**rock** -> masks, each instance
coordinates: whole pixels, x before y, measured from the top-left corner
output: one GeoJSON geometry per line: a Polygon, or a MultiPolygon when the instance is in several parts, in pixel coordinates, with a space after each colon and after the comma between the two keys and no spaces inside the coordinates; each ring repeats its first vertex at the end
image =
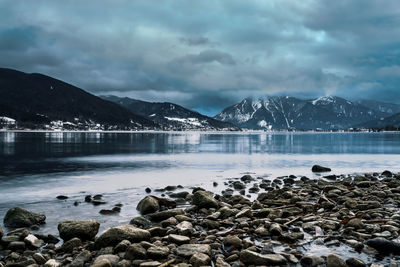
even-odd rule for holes
{"type": "Polygon", "coordinates": [[[246,188],[246,186],[242,183],[240,181],[236,181],[234,182],[233,183],[233,188],[237,190],[241,190],[246,188]]]}
{"type": "Polygon", "coordinates": [[[179,233],[183,235],[191,235],[193,232],[194,231],[192,223],[191,223],[187,221],[183,221],[176,225],[179,233]]]}
{"type": "Polygon", "coordinates": [[[21,250],[25,250],[25,246],[26,247],[24,242],[20,241],[12,241],[14,242],[10,242],[7,247],[10,250],[14,251],[21,250]]]}
{"type": "Polygon", "coordinates": [[[247,250],[242,250],[240,253],[240,260],[244,263],[250,265],[250,264],[259,265],[267,265],[271,266],[280,265],[286,265],[286,260],[282,255],[276,254],[262,254],[246,249],[247,250]]]}
{"type": "Polygon", "coordinates": [[[240,249],[242,246],[242,240],[238,237],[235,235],[229,235],[223,239],[223,242],[225,246],[232,246],[238,249],[240,249]]]}
{"type": "Polygon", "coordinates": [[[305,255],[300,259],[300,264],[303,266],[317,266],[325,263],[324,259],[316,255],[309,253],[305,255]]]}
{"type": "Polygon", "coordinates": [[[361,219],[357,218],[353,218],[355,219],[351,219],[346,225],[346,227],[352,227],[356,229],[360,229],[364,228],[364,225],[361,219]]]}
{"type": "Polygon", "coordinates": [[[253,215],[252,210],[248,208],[245,208],[235,215],[235,218],[248,217],[252,217],[253,215]]]}
{"type": "Polygon", "coordinates": [[[144,215],[145,214],[152,213],[158,211],[160,208],[159,204],[156,198],[155,198],[151,196],[146,196],[146,197],[139,201],[139,202],[136,208],[139,212],[144,215]]]}
{"type": "Polygon", "coordinates": [[[84,264],[90,260],[92,255],[91,254],[88,250],[83,250],[83,251],[79,253],[77,257],[73,260],[69,266],[70,267],[80,267],[84,266],[84,264]]]}
{"type": "Polygon", "coordinates": [[[218,258],[217,259],[215,265],[217,267],[231,267],[231,265],[226,262],[220,257],[218,258]]]}
{"type": "Polygon", "coordinates": [[[114,254],[116,254],[122,252],[126,252],[127,249],[131,246],[131,242],[128,240],[122,240],[119,244],[115,246],[114,250],[114,254]]]}
{"type": "Polygon", "coordinates": [[[37,264],[41,265],[45,264],[47,260],[46,259],[42,254],[38,253],[34,253],[32,256],[32,257],[36,262],[37,264]]]}
{"type": "Polygon", "coordinates": [[[346,263],[348,267],[366,267],[366,265],[362,260],[355,258],[350,258],[346,260],[346,263]]]}
{"type": "Polygon", "coordinates": [[[103,209],[99,211],[100,214],[105,215],[114,215],[119,213],[118,209],[121,209],[117,207],[116,206],[116,210],[112,209],[112,210],[107,209],[103,209]]]}
{"type": "Polygon", "coordinates": [[[184,213],[185,212],[181,209],[171,209],[169,210],[161,211],[153,213],[147,214],[151,221],[159,222],[163,220],[167,219],[171,217],[175,217],[177,215],[183,215],[184,213]]]}
{"type": "Polygon", "coordinates": [[[72,252],[74,248],[82,246],[82,242],[79,238],[75,237],[65,242],[62,246],[63,251],[68,252],[68,253],[72,252]]]}
{"type": "Polygon", "coordinates": [[[329,254],[327,257],[326,262],[326,266],[329,267],[346,267],[346,263],[343,258],[336,254],[329,254]]]}
{"type": "Polygon", "coordinates": [[[85,202],[89,202],[88,203],[92,201],[92,199],[91,195],[86,195],[85,198],[85,202]]]}
{"type": "Polygon", "coordinates": [[[276,223],[275,223],[271,224],[271,225],[269,229],[270,234],[273,236],[281,236],[282,234],[282,230],[280,225],[276,223]]]}
{"type": "Polygon", "coordinates": [[[210,245],[206,244],[186,244],[179,246],[177,249],[177,253],[179,256],[188,258],[192,256],[197,253],[203,253],[209,255],[211,254],[211,249],[210,245]]]}
{"type": "Polygon", "coordinates": [[[114,246],[123,240],[128,240],[133,243],[143,241],[149,240],[151,236],[149,231],[141,229],[131,225],[123,225],[121,226],[113,227],[109,229],[97,238],[95,242],[95,247],[101,247],[114,246]]]}
{"type": "Polygon", "coordinates": [[[4,225],[7,227],[15,228],[22,227],[28,227],[32,225],[38,224],[42,224],[45,222],[46,216],[42,214],[35,213],[19,207],[14,207],[7,211],[7,212],[4,218],[4,225]]]}
{"type": "Polygon", "coordinates": [[[321,166],[319,165],[314,165],[312,168],[312,172],[330,172],[331,170],[330,168],[321,166]]]}
{"type": "Polygon", "coordinates": [[[173,193],[169,194],[169,197],[174,198],[181,198],[185,199],[189,194],[190,193],[186,191],[182,191],[182,192],[173,193]]]}
{"type": "Polygon", "coordinates": [[[163,259],[168,257],[169,251],[168,247],[164,246],[162,247],[156,246],[152,246],[147,250],[147,254],[149,258],[154,259],[163,259]]]}
{"type": "Polygon", "coordinates": [[[211,258],[207,255],[203,253],[196,253],[194,254],[193,254],[189,261],[192,266],[195,267],[205,266],[209,265],[210,259],[211,258]]]}
{"type": "Polygon", "coordinates": [[[100,225],[100,223],[94,220],[88,220],[86,221],[64,221],[59,223],[58,226],[58,230],[61,238],[65,241],[76,237],[82,240],[93,240],[96,235],[98,232],[100,225]]]}
{"type": "Polygon", "coordinates": [[[205,191],[200,190],[195,192],[192,199],[192,204],[197,206],[200,208],[218,208],[218,202],[213,198],[211,194],[205,191]]]}
{"type": "Polygon", "coordinates": [[[55,259],[51,259],[47,261],[44,265],[44,267],[57,267],[61,266],[61,263],[57,262],[55,259]]]}
{"type": "Polygon", "coordinates": [[[383,171],[381,175],[384,176],[388,177],[392,177],[393,175],[391,171],[386,170],[384,171],[383,171]]]}
{"type": "Polygon", "coordinates": [[[147,255],[147,253],[145,249],[139,244],[131,244],[127,249],[125,255],[125,259],[131,260],[136,259],[146,259],[147,255]]]}
{"type": "Polygon", "coordinates": [[[31,234],[28,235],[28,236],[24,238],[24,242],[28,245],[36,248],[40,248],[43,244],[44,243],[43,240],[38,239],[37,237],[31,234]]]}
{"type": "Polygon", "coordinates": [[[0,225],[0,239],[3,237],[4,233],[2,228],[0,225]]]}
{"type": "Polygon", "coordinates": [[[151,194],[151,189],[147,187],[145,190],[145,192],[149,194],[150,192],[151,194]]]}
{"type": "Polygon", "coordinates": [[[130,222],[131,225],[134,225],[143,228],[147,229],[148,228],[152,225],[152,222],[144,217],[140,216],[133,218],[130,222]]]}
{"type": "Polygon", "coordinates": [[[61,200],[65,200],[69,198],[69,197],[64,195],[60,195],[56,197],[57,199],[61,200]]]}
{"type": "Polygon", "coordinates": [[[177,244],[182,244],[189,243],[190,239],[189,237],[180,235],[172,234],[171,233],[168,237],[169,241],[177,244]]]}
{"type": "Polygon", "coordinates": [[[387,240],[383,238],[374,238],[376,239],[372,239],[365,242],[365,244],[375,249],[379,252],[383,254],[391,254],[400,255],[400,243],[395,242],[387,240]]]}
{"type": "Polygon", "coordinates": [[[120,259],[119,258],[117,255],[109,254],[104,254],[106,255],[101,255],[96,258],[94,262],[95,263],[97,263],[105,260],[109,262],[112,266],[116,266],[118,263],[120,259]]]}
{"type": "Polygon", "coordinates": [[[161,265],[162,264],[158,261],[151,261],[147,262],[144,262],[139,265],[139,267],[157,267],[161,265]]]}
{"type": "Polygon", "coordinates": [[[101,259],[103,260],[99,260],[91,265],[91,267],[111,267],[113,266],[110,261],[106,259],[101,259]]]}

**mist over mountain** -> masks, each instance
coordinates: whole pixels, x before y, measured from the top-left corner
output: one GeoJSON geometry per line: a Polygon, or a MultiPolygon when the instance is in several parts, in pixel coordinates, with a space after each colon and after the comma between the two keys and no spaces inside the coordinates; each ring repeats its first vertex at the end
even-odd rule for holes
{"type": "Polygon", "coordinates": [[[168,102],[148,102],[126,97],[108,96],[100,96],[101,98],[118,104],[126,108],[134,113],[145,117],[161,125],[165,129],[194,130],[199,130],[203,129],[212,130],[238,130],[240,128],[228,122],[223,122],[188,109],[176,104],[168,102]]]}
{"type": "Polygon", "coordinates": [[[247,98],[236,104],[226,108],[214,118],[223,121],[230,122],[240,127],[250,129],[277,129],[275,130],[290,129],[306,130],[321,129],[325,130],[336,129],[346,129],[362,123],[387,117],[400,110],[400,105],[384,103],[370,100],[354,102],[337,96],[320,97],[315,99],[307,100],[286,96],[267,96],[263,98],[247,98]]]}

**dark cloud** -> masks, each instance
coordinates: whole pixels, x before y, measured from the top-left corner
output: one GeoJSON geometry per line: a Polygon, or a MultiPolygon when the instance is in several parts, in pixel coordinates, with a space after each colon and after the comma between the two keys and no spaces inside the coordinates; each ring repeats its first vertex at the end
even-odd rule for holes
{"type": "Polygon", "coordinates": [[[288,94],[307,98],[329,94],[352,98],[363,97],[392,101],[399,100],[400,68],[400,3],[396,0],[380,1],[376,0],[298,1],[282,0],[260,1],[185,1],[161,2],[154,0],[141,1],[109,0],[79,2],[73,1],[24,1],[2,0],[0,4],[0,55],[3,67],[9,67],[28,72],[41,72],[69,82],[96,94],[110,93],[129,96],[147,100],[176,102],[191,108],[212,113],[248,96],[258,96],[266,94],[288,94]]]}

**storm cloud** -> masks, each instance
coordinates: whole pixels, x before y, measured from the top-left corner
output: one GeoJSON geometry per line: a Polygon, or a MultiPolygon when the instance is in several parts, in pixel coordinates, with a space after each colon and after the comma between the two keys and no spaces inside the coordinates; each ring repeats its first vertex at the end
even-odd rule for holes
{"type": "Polygon", "coordinates": [[[399,103],[400,97],[400,4],[397,0],[380,1],[376,0],[333,1],[317,0],[292,1],[288,0],[252,1],[157,1],[153,0],[133,1],[123,0],[111,1],[26,1],[4,0],[0,2],[0,49],[1,67],[15,68],[22,71],[43,73],[73,84],[95,94],[112,94],[152,101],[170,101],[210,114],[249,96],[286,94],[307,98],[325,95],[335,95],[352,98],[370,98],[399,103]]]}

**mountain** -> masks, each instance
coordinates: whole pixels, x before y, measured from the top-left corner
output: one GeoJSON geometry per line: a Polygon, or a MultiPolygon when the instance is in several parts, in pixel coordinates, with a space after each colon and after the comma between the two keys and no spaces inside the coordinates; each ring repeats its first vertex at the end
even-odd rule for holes
{"type": "Polygon", "coordinates": [[[242,128],[255,129],[293,129],[302,130],[323,129],[327,130],[332,129],[347,129],[358,123],[370,121],[391,115],[390,113],[373,109],[356,102],[349,101],[339,97],[331,96],[308,100],[304,100],[292,97],[284,96],[268,96],[260,99],[247,98],[237,104],[228,107],[213,118],[223,121],[230,122],[242,128]]]}
{"type": "Polygon", "coordinates": [[[356,125],[355,128],[359,128],[376,129],[396,130],[400,130],[400,113],[397,113],[393,115],[388,117],[370,121],[360,124],[356,125]]]}
{"type": "Polygon", "coordinates": [[[30,74],[10,69],[0,68],[0,116],[16,120],[19,125],[23,125],[29,127],[35,127],[39,126],[41,128],[45,125],[59,126],[68,125],[73,128],[87,128],[91,126],[102,127],[105,129],[133,129],[152,128],[157,127],[157,124],[122,107],[114,103],[102,99],[74,86],[59,80],[37,73],[30,74]]]}
{"type": "Polygon", "coordinates": [[[360,100],[356,102],[364,106],[368,107],[373,110],[379,112],[386,114],[393,114],[400,113],[400,105],[398,104],[388,103],[379,101],[371,100],[360,100]]]}
{"type": "Polygon", "coordinates": [[[239,128],[228,122],[223,122],[201,114],[197,112],[187,109],[179,105],[167,102],[159,103],[161,102],[149,102],[133,99],[126,97],[123,98],[115,96],[99,96],[106,100],[111,101],[120,105],[137,114],[141,115],[158,123],[164,127],[164,129],[187,130],[203,129],[204,130],[239,130],[239,128]]]}

